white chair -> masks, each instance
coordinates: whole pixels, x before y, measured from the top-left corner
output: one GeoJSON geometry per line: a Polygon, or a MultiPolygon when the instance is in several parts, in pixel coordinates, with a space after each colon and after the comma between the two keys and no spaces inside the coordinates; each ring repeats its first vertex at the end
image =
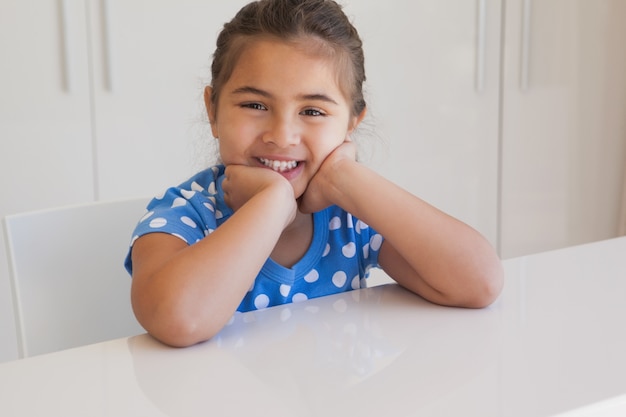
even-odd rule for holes
{"type": "Polygon", "coordinates": [[[131,278],[125,270],[123,264],[134,226],[144,213],[148,198],[112,202],[100,202],[6,216],[4,220],[20,357],[25,357],[137,334],[145,332],[134,317],[130,303],[131,278]]]}

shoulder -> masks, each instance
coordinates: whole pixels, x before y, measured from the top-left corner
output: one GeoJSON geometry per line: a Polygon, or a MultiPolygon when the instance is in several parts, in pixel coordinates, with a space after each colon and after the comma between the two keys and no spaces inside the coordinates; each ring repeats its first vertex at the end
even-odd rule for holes
{"type": "Polygon", "coordinates": [[[220,185],[224,170],[222,166],[215,166],[200,172],[178,186],[168,188],[165,192],[151,200],[147,207],[147,213],[141,221],[138,228],[144,233],[157,231],[174,234],[182,238],[188,243],[193,243],[212,231],[221,223],[221,219],[227,215],[229,209],[224,203],[220,185]]]}

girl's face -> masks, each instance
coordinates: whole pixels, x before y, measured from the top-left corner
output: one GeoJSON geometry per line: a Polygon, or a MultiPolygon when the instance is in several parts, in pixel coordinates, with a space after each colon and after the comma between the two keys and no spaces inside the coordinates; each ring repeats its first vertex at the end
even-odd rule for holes
{"type": "Polygon", "coordinates": [[[336,63],[329,58],[308,53],[300,46],[276,40],[265,39],[254,42],[243,51],[229,80],[225,83],[215,106],[210,101],[210,87],[205,93],[205,100],[213,134],[219,141],[221,159],[225,165],[236,164],[276,170],[289,180],[297,198],[303,194],[309,182],[329,154],[346,140],[351,132],[362,118],[350,115],[351,104],[344,95],[336,81],[342,78],[336,73],[336,63]]]}

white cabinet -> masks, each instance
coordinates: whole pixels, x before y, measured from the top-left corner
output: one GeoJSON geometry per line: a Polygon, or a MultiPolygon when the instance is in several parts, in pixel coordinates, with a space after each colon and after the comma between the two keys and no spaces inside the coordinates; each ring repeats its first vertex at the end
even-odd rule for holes
{"type": "Polygon", "coordinates": [[[613,237],[617,235],[626,147],[626,51],[623,45],[626,34],[626,2],[619,0],[509,0],[506,7],[506,26],[503,65],[502,174],[502,197],[501,252],[503,257],[510,257],[613,237]]]}
{"type": "MultiPolygon", "coordinates": [[[[86,36],[85,11],[83,2],[4,0],[0,4],[0,120],[0,215],[49,206],[89,201],[94,198],[93,189],[94,180],[92,152],[91,121],[87,64],[87,46],[83,41],[86,36]]],[[[7,266],[4,260],[5,246],[3,238],[0,247],[0,361],[17,357],[15,332],[7,266]]]]}
{"type": "Polygon", "coordinates": [[[497,236],[499,83],[501,12],[501,0],[468,1],[464,0],[398,0],[368,2],[352,1],[346,10],[361,33],[364,42],[367,77],[366,95],[372,118],[360,133],[365,152],[374,149],[374,155],[363,157],[387,177],[432,204],[477,228],[495,245],[497,236]]]}
{"type": "Polygon", "coordinates": [[[99,199],[106,199],[157,194],[169,186],[182,181],[205,165],[206,157],[202,155],[211,149],[202,142],[212,141],[202,98],[203,87],[210,79],[210,64],[217,34],[224,22],[230,19],[246,0],[223,2],[201,0],[167,1],[112,0],[92,1],[90,5],[89,24],[91,28],[91,45],[93,68],[93,81],[95,158],[97,162],[97,191],[99,199]]]}

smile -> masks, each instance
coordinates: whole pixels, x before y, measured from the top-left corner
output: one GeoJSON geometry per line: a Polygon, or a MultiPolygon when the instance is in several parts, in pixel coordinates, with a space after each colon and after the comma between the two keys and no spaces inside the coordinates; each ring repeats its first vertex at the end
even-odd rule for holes
{"type": "Polygon", "coordinates": [[[259,158],[259,161],[265,166],[270,168],[277,172],[283,172],[291,170],[298,166],[298,161],[293,160],[291,161],[284,161],[272,160],[263,158],[259,158]]]}

